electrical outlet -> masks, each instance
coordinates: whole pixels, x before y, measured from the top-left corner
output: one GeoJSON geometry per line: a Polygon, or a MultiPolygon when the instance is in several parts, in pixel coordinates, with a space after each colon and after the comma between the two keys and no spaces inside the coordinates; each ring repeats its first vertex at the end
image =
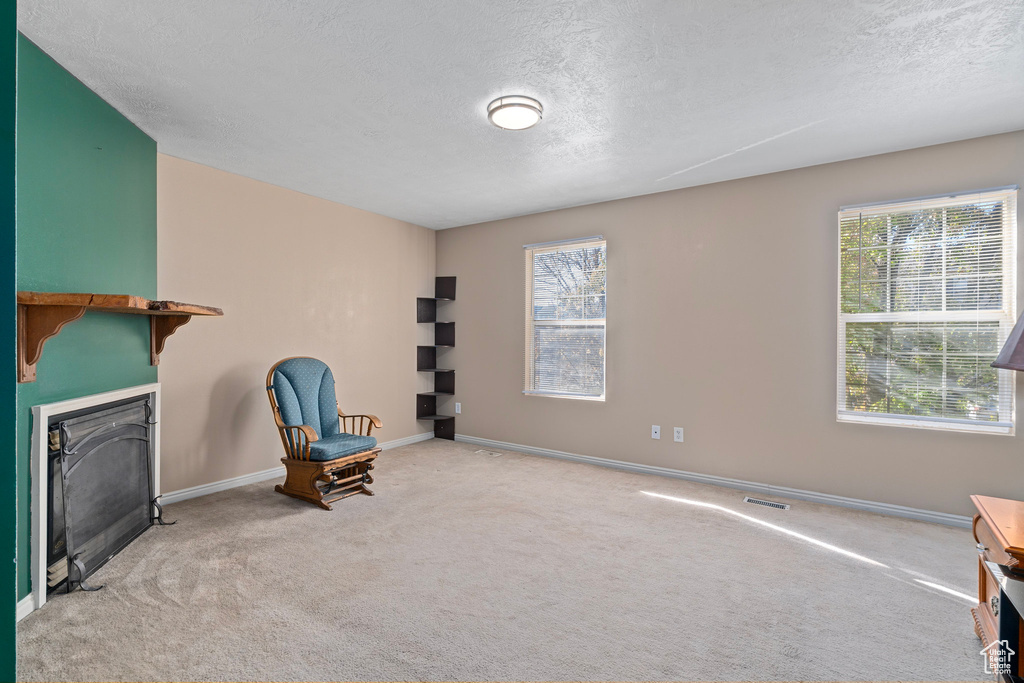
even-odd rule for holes
{"type": "Polygon", "coordinates": [[[456,401],[455,406],[455,413],[457,414],[461,414],[461,403],[456,401]]]}
{"type": "Polygon", "coordinates": [[[681,427],[675,427],[673,431],[674,431],[674,442],[684,442],[684,429],[681,427]]]}
{"type": "Polygon", "coordinates": [[[660,426],[656,425],[652,425],[651,430],[651,439],[660,439],[660,426]]]}

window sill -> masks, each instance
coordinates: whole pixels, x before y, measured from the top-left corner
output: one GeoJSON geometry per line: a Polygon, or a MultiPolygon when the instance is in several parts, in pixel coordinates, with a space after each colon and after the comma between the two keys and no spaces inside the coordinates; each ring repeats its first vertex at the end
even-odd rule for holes
{"type": "Polygon", "coordinates": [[[528,391],[524,390],[522,393],[528,396],[535,396],[551,398],[566,399],[586,401],[605,402],[605,396],[597,396],[599,397],[565,394],[561,394],[542,392],[528,391]]]}
{"type": "Polygon", "coordinates": [[[1003,423],[989,423],[919,418],[872,413],[867,413],[840,411],[837,414],[837,422],[844,423],[854,423],[896,427],[927,429],[939,431],[989,434],[1014,436],[1014,425],[1003,423]]]}

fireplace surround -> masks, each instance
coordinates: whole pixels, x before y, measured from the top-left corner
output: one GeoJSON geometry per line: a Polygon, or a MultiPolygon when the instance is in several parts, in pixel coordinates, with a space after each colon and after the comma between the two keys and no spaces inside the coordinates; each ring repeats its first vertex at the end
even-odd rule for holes
{"type": "Polygon", "coordinates": [[[47,600],[48,587],[73,588],[153,523],[161,510],[147,501],[160,496],[159,456],[160,448],[160,384],[154,383],[33,407],[32,440],[31,607],[38,610],[47,600]],[[121,481],[121,489],[115,492],[104,487],[103,480],[121,481]],[[64,529],[64,506],[69,506],[68,517],[70,528],[64,529]]]}

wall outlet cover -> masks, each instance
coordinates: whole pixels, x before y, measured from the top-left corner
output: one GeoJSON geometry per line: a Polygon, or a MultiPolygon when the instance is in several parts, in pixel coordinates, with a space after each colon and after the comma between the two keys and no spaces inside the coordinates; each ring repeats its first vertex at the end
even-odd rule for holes
{"type": "Polygon", "coordinates": [[[461,403],[456,401],[455,406],[455,413],[457,414],[461,414],[461,403]]]}
{"type": "Polygon", "coordinates": [[[674,435],[674,442],[684,442],[684,429],[681,427],[675,427],[673,431],[674,435]]]}
{"type": "Polygon", "coordinates": [[[651,439],[660,439],[660,426],[656,425],[652,425],[651,432],[651,439]]]}

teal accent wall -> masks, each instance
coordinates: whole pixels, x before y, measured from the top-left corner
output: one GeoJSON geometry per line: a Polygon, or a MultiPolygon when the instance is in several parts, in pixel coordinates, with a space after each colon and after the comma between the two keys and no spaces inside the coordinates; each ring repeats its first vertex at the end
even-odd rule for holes
{"type": "Polygon", "coordinates": [[[16,653],[15,628],[17,589],[16,566],[17,514],[16,399],[16,307],[15,300],[16,262],[15,258],[16,236],[15,191],[16,59],[17,55],[16,2],[1,2],[0,7],[0,293],[0,352],[9,359],[3,363],[13,390],[0,392],[0,441],[6,445],[0,451],[9,455],[0,459],[0,586],[6,586],[0,593],[0,681],[16,681],[16,653]]]}
{"type": "MultiPolygon", "coordinates": [[[[17,162],[17,290],[134,294],[156,299],[156,143],[22,35],[18,35],[17,162]]],[[[17,385],[18,524],[18,597],[29,594],[30,474],[31,406],[157,381],[157,369],[149,364],[149,317],[89,312],[81,319],[71,323],[45,345],[34,382],[17,385]]]]}

